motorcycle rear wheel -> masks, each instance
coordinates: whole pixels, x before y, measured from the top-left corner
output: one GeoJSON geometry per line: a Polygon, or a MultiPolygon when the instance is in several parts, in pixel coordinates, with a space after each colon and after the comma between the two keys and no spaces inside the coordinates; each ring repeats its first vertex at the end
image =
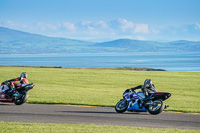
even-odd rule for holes
{"type": "Polygon", "coordinates": [[[27,92],[23,92],[21,93],[22,95],[19,99],[15,99],[14,102],[15,105],[20,105],[24,103],[25,103],[28,98],[28,96],[27,92]]]}
{"type": "Polygon", "coordinates": [[[116,104],[115,109],[117,113],[122,113],[126,111],[128,107],[128,101],[126,99],[122,99],[116,104]]]}
{"type": "Polygon", "coordinates": [[[149,105],[148,108],[148,112],[153,115],[156,115],[160,113],[164,110],[165,106],[164,102],[161,100],[155,100],[154,102],[153,100],[153,105],[149,105]]]}

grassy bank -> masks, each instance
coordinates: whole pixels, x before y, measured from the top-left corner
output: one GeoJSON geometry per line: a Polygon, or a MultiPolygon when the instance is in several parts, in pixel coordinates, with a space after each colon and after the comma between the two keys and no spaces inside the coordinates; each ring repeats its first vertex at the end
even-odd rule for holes
{"type": "Polygon", "coordinates": [[[156,71],[141,71],[119,70],[90,69],[73,69],[51,68],[41,68],[19,67],[0,67],[0,82],[9,79],[14,78],[19,76],[21,72],[27,72],[29,81],[35,83],[35,88],[29,92],[29,98],[27,102],[32,103],[52,103],[75,104],[93,105],[106,106],[113,106],[122,98],[122,94],[125,89],[133,87],[143,83],[146,78],[151,78],[156,86],[158,91],[163,92],[170,92],[172,95],[170,99],[166,100],[166,104],[170,105],[170,108],[167,109],[173,111],[192,112],[196,112],[200,113],[200,99],[199,101],[200,93],[200,72],[178,72],[156,71]]]}
{"type": "Polygon", "coordinates": [[[103,133],[107,132],[112,133],[120,132],[124,132],[145,133],[189,133],[195,133],[200,132],[200,130],[193,130],[173,129],[159,129],[135,127],[121,126],[100,125],[96,125],[92,124],[91,125],[79,124],[52,124],[32,123],[27,123],[7,122],[0,122],[0,132],[5,133],[15,132],[16,133],[33,133],[37,132],[38,133],[47,133],[45,132],[52,133],[96,133],[103,133]]]}

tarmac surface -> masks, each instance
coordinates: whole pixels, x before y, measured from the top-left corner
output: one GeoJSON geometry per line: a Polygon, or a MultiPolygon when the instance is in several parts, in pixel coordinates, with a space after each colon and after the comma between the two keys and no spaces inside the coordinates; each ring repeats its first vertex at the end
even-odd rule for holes
{"type": "Polygon", "coordinates": [[[118,125],[129,126],[140,127],[163,128],[168,128],[191,129],[200,129],[200,114],[177,113],[167,112],[163,112],[158,115],[151,115],[146,112],[134,112],[116,113],[114,108],[110,107],[94,107],[80,106],[66,105],[44,104],[24,104],[19,106],[12,104],[4,103],[0,103],[0,121],[16,122],[41,123],[55,123],[78,124],[86,124],[109,125],[118,125]]]}

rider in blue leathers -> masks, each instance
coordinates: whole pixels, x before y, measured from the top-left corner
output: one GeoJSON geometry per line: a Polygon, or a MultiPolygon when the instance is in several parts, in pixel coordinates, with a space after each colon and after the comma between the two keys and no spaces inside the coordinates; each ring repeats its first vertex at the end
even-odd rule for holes
{"type": "Polygon", "coordinates": [[[142,103],[148,101],[149,99],[149,97],[152,93],[157,92],[156,88],[154,84],[152,84],[152,80],[151,79],[147,79],[144,81],[144,85],[139,85],[135,87],[129,89],[126,91],[133,91],[137,89],[141,89],[145,97],[142,101],[142,103]]]}

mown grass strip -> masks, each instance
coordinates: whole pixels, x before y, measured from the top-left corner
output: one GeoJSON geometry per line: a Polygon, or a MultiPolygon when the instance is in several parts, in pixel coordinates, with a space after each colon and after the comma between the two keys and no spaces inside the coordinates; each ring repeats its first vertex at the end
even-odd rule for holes
{"type": "Polygon", "coordinates": [[[200,130],[196,130],[176,129],[163,129],[147,128],[137,127],[123,126],[103,125],[96,125],[92,124],[88,125],[84,124],[53,124],[33,123],[28,123],[10,122],[0,122],[0,132],[3,133],[121,133],[125,132],[144,133],[188,133],[195,133],[200,132],[200,130]]]}
{"type": "Polygon", "coordinates": [[[90,69],[73,69],[51,68],[42,68],[20,67],[0,67],[0,81],[4,81],[9,79],[14,78],[19,76],[21,72],[27,72],[29,81],[35,83],[35,88],[29,92],[29,96],[28,103],[42,103],[65,104],[79,105],[114,106],[122,98],[122,94],[124,90],[138,85],[143,84],[144,80],[149,78],[152,79],[157,88],[158,91],[163,92],[169,92],[173,95],[164,102],[169,105],[168,111],[175,111],[195,113],[200,113],[200,99],[199,101],[200,93],[200,72],[179,72],[157,71],[141,71],[119,70],[90,69]]]}

